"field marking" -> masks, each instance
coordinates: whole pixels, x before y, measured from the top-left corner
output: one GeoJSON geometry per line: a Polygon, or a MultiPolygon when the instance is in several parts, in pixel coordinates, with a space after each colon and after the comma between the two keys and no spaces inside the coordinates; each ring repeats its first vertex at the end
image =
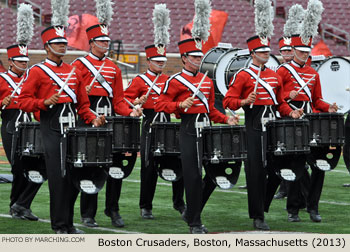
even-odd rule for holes
{"type": "MultiPolygon", "coordinates": [[[[103,227],[99,227],[93,228],[87,227],[81,224],[75,223],[74,222],[74,226],[77,227],[82,227],[90,230],[94,230],[107,231],[116,233],[131,234],[142,234],[144,233],[131,231],[116,229],[112,229],[103,227]]],[[[51,223],[50,220],[44,219],[40,219],[37,221],[44,223],[51,223]]],[[[7,214],[0,214],[0,217],[7,218],[11,218],[13,217],[7,214]]]]}

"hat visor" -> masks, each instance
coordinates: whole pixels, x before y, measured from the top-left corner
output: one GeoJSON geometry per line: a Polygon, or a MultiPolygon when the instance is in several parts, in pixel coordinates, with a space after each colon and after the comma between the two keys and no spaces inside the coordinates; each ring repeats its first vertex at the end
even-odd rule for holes
{"type": "Polygon", "coordinates": [[[149,60],[156,61],[167,61],[167,58],[165,57],[152,57],[154,58],[150,58],[149,60]]]}
{"type": "Polygon", "coordinates": [[[260,48],[253,50],[256,52],[270,52],[271,51],[270,47],[262,47],[264,48],[260,48]]]}
{"type": "Polygon", "coordinates": [[[25,56],[21,56],[19,57],[12,57],[12,60],[15,61],[24,61],[28,62],[29,60],[29,58],[25,56]]]}
{"type": "Polygon", "coordinates": [[[68,43],[68,40],[67,39],[62,37],[63,38],[56,38],[52,40],[48,41],[48,43],[68,43]]]}
{"type": "Polygon", "coordinates": [[[291,51],[292,49],[292,47],[290,46],[284,46],[280,48],[280,51],[285,51],[286,50],[291,51]]]}
{"type": "Polygon", "coordinates": [[[309,47],[296,47],[298,46],[294,47],[295,49],[303,52],[311,52],[311,48],[309,47]]]}
{"type": "Polygon", "coordinates": [[[103,37],[98,37],[93,39],[93,40],[98,41],[111,41],[111,39],[107,36],[101,36],[103,37]]]}
{"type": "Polygon", "coordinates": [[[188,55],[193,56],[204,56],[203,52],[199,51],[195,52],[191,52],[187,53],[188,55]]]}

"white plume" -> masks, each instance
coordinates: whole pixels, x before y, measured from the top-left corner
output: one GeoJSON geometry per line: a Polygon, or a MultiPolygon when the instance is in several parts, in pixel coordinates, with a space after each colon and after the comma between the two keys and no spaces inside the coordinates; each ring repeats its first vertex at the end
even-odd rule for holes
{"type": "Polygon", "coordinates": [[[274,11],[270,0],[255,0],[255,28],[256,34],[260,37],[272,38],[274,27],[273,25],[274,11]]]}
{"type": "Polygon", "coordinates": [[[109,26],[111,24],[113,12],[112,2],[109,0],[95,0],[96,4],[96,15],[98,19],[101,24],[105,24],[109,26]]]}
{"type": "Polygon", "coordinates": [[[31,42],[33,35],[33,25],[34,23],[33,10],[31,5],[22,3],[18,8],[17,19],[17,38],[16,40],[18,44],[23,44],[27,45],[31,42]]]}
{"type": "Polygon", "coordinates": [[[309,0],[307,9],[305,17],[302,23],[302,30],[300,34],[302,40],[305,44],[309,39],[311,37],[315,37],[313,36],[317,35],[318,25],[320,22],[322,18],[322,14],[324,10],[322,2],[318,0],[309,0]]]}
{"type": "Polygon", "coordinates": [[[302,22],[305,16],[306,11],[303,8],[300,4],[294,4],[289,10],[288,14],[288,18],[284,26],[284,36],[289,37],[292,35],[301,33],[301,28],[302,22]]]}
{"type": "Polygon", "coordinates": [[[169,44],[170,41],[169,36],[170,19],[169,15],[170,11],[166,8],[166,4],[155,4],[153,12],[153,16],[152,20],[154,25],[154,44],[157,46],[161,44],[165,46],[169,44]]]}
{"type": "Polygon", "coordinates": [[[51,25],[54,26],[68,26],[69,5],[69,0],[51,0],[52,16],[51,21],[51,25]]]}
{"type": "Polygon", "coordinates": [[[195,0],[195,14],[192,31],[192,37],[195,38],[199,38],[204,42],[208,40],[210,27],[210,23],[211,5],[210,0],[195,0]]]}

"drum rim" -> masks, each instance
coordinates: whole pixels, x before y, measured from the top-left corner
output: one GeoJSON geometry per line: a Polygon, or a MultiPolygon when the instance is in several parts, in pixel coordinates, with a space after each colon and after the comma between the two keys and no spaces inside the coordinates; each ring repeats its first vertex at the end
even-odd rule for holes
{"type": "Polygon", "coordinates": [[[326,60],[321,61],[319,65],[315,70],[318,72],[322,65],[324,65],[326,62],[336,58],[342,59],[346,61],[350,64],[350,60],[346,59],[345,57],[339,56],[331,56],[325,59],[326,60]]]}

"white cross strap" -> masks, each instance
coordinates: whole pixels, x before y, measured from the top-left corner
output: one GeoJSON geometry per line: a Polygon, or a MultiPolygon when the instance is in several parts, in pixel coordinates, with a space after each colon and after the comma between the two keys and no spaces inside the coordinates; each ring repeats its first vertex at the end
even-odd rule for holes
{"type": "Polygon", "coordinates": [[[308,97],[311,102],[312,102],[312,97],[311,92],[309,88],[306,84],[305,82],[292,66],[289,64],[284,64],[283,67],[285,67],[293,76],[297,82],[301,87],[305,86],[304,89],[304,90],[308,97]]]}
{"type": "Polygon", "coordinates": [[[20,88],[17,88],[17,84],[12,80],[12,78],[5,73],[0,73],[0,76],[6,80],[11,87],[15,90],[16,90],[16,92],[19,96],[20,92],[20,88]]]}
{"type": "MultiPolygon", "coordinates": [[[[259,82],[266,91],[268,91],[268,92],[272,99],[275,105],[278,105],[278,102],[275,94],[272,87],[271,88],[270,84],[265,81],[261,78],[259,78],[259,82]]],[[[255,72],[248,68],[244,69],[244,71],[245,71],[251,75],[256,81],[258,78],[257,74],[255,74],[255,72]]]]}
{"type": "MultiPolygon", "coordinates": [[[[46,65],[39,63],[41,64],[37,64],[38,68],[39,67],[52,79],[62,88],[64,85],[64,81],[53,71],[48,67],[46,65]]],[[[72,89],[67,85],[65,85],[64,89],[65,93],[67,93],[73,101],[75,103],[77,103],[77,99],[76,95],[72,89]]]]}
{"type": "Polygon", "coordinates": [[[208,112],[208,113],[210,112],[209,107],[208,101],[204,94],[199,90],[197,91],[197,88],[197,87],[192,84],[192,83],[187,80],[182,76],[180,75],[178,75],[174,77],[174,78],[187,87],[194,93],[197,92],[196,95],[203,104],[205,105],[208,112]]]}
{"type": "Polygon", "coordinates": [[[102,75],[101,73],[98,73],[98,71],[90,61],[84,57],[77,59],[79,60],[83,63],[96,78],[96,79],[107,92],[108,92],[109,96],[109,97],[113,98],[113,91],[110,85],[109,84],[102,75]],[[99,75],[96,77],[97,73],[99,75]]]}
{"type": "MultiPolygon", "coordinates": [[[[153,83],[145,74],[140,74],[139,77],[141,77],[145,82],[145,83],[151,87],[153,83]]],[[[156,82],[155,85],[154,84],[152,89],[159,95],[161,94],[161,88],[156,85],[156,82]]]]}

